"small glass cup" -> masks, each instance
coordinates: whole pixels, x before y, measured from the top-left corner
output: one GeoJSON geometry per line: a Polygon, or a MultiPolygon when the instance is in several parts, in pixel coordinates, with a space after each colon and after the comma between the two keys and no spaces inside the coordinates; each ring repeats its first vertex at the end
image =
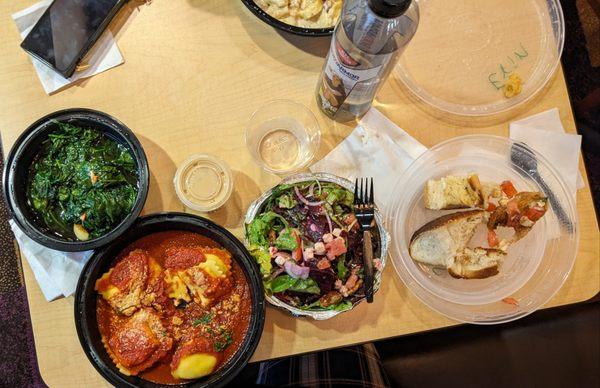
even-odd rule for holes
{"type": "Polygon", "coordinates": [[[280,175],[286,175],[296,172],[309,165],[319,148],[321,134],[319,125],[313,113],[304,105],[288,100],[274,100],[267,103],[254,112],[246,128],[245,137],[246,144],[250,153],[258,165],[268,172],[280,175]]]}

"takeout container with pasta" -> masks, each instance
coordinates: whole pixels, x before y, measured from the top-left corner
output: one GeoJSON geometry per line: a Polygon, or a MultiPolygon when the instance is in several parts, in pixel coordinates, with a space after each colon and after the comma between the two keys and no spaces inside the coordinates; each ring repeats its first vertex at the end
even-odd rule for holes
{"type": "Polygon", "coordinates": [[[113,385],[123,387],[155,387],[171,384],[188,387],[211,386],[224,386],[242,370],[253,354],[261,337],[265,316],[265,304],[262,285],[255,262],[241,242],[222,227],[202,217],[181,213],[159,213],[139,218],[131,228],[111,243],[95,252],[83,269],[75,295],[75,321],[79,340],[90,361],[102,376],[113,385]]]}
{"type": "Polygon", "coordinates": [[[241,0],[244,4],[255,16],[271,26],[280,30],[297,35],[306,36],[327,36],[332,34],[335,26],[340,16],[342,7],[342,0],[312,0],[300,2],[290,2],[284,1],[276,2],[261,0],[241,0]]]}

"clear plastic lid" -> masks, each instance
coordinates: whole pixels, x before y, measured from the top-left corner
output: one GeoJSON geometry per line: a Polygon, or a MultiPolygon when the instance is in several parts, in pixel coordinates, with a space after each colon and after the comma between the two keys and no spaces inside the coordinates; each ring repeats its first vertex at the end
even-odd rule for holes
{"type": "Polygon", "coordinates": [[[223,205],[229,198],[232,192],[233,186],[233,181],[232,174],[228,166],[221,160],[211,155],[205,154],[199,154],[192,156],[182,163],[175,174],[174,183],[177,195],[183,204],[187,207],[193,210],[205,212],[211,211],[216,209],[223,205]]]}
{"type": "Polygon", "coordinates": [[[564,23],[562,10],[557,0],[513,0],[493,1],[471,0],[419,0],[420,23],[415,36],[401,57],[394,71],[396,77],[418,98],[440,110],[460,115],[479,116],[503,112],[530,99],[548,82],[558,65],[564,42],[564,23]],[[511,97],[507,85],[520,86],[521,90],[511,97]]]}

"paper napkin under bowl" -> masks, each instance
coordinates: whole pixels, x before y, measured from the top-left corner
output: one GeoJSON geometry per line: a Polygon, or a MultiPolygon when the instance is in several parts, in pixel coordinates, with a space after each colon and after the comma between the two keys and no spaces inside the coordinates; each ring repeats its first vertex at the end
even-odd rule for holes
{"type": "MultiPolygon", "coordinates": [[[[106,29],[85,57],[85,60],[89,66],[86,70],[77,71],[68,79],[63,76],[33,57],[30,58],[46,93],[50,94],[63,88],[75,82],[80,79],[87,78],[105,71],[124,62],[123,58],[118,48],[110,31],[106,29]]],[[[47,8],[52,2],[52,0],[44,0],[12,15],[21,36],[24,39],[28,34],[47,8]]]]}
{"type": "Polygon", "coordinates": [[[60,297],[66,297],[71,295],[75,292],[80,273],[93,251],[75,252],[63,252],[44,247],[25,235],[23,231],[17,226],[13,219],[9,223],[17,241],[20,249],[28,262],[46,300],[51,301],[60,297]]]}

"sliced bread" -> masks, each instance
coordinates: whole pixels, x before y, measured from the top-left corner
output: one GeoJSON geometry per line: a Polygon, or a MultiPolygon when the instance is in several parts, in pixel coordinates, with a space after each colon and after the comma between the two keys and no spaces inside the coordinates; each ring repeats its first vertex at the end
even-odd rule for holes
{"type": "Polygon", "coordinates": [[[424,197],[425,207],[432,210],[444,210],[466,208],[480,208],[487,209],[489,198],[499,198],[502,194],[500,185],[488,182],[481,183],[477,174],[472,174],[466,177],[456,176],[451,175],[435,180],[430,180],[425,184],[424,197]]]}
{"type": "Polygon", "coordinates": [[[437,180],[429,180],[425,186],[424,197],[425,207],[434,210],[468,208],[477,207],[481,206],[483,202],[479,190],[480,185],[479,180],[475,174],[468,177],[462,177],[450,175],[437,180]]]}
{"type": "Polygon", "coordinates": [[[499,267],[507,253],[499,249],[477,247],[473,249],[466,248],[456,256],[454,262],[448,269],[449,274],[455,278],[476,279],[481,279],[496,275],[499,271],[499,267]]]}
{"type": "Polygon", "coordinates": [[[448,268],[453,264],[455,258],[460,252],[464,250],[475,231],[476,227],[484,221],[485,212],[482,210],[472,210],[454,213],[442,216],[426,224],[416,231],[412,236],[409,248],[410,254],[413,259],[421,263],[448,268]]]}

